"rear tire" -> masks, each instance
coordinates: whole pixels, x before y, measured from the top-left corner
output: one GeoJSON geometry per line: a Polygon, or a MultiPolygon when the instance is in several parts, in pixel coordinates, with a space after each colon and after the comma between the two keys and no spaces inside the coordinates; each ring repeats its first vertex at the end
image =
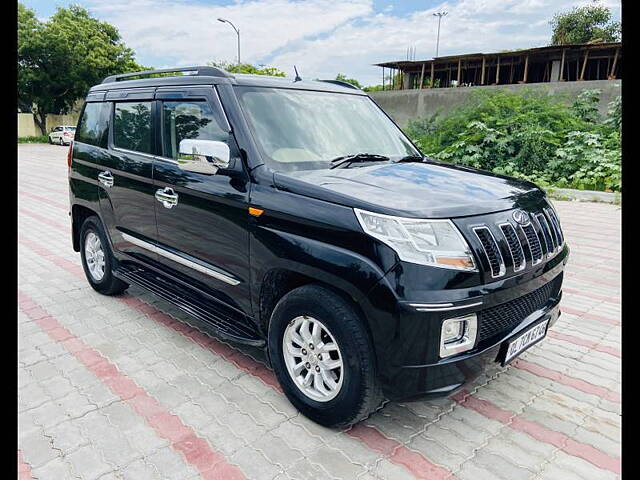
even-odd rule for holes
{"type": "Polygon", "coordinates": [[[268,337],[269,356],[276,375],[288,399],[299,411],[312,420],[327,427],[343,427],[356,423],[365,418],[379,406],[383,399],[376,377],[375,358],[372,342],[363,321],[352,303],[325,287],[311,284],[300,287],[286,294],[278,303],[272,313],[268,337]],[[309,337],[314,324],[318,325],[317,342],[309,337]],[[315,377],[305,386],[304,377],[315,377]],[[326,370],[329,365],[340,365],[331,371],[326,370]],[[305,340],[306,353],[299,340],[305,340]],[[319,372],[317,381],[314,372],[319,372]],[[338,346],[334,350],[332,343],[338,346]]]}
{"type": "Polygon", "coordinates": [[[49,144],[53,144],[53,142],[50,135],[48,137],[48,142],[49,144]]]}
{"type": "Polygon", "coordinates": [[[115,262],[105,233],[100,220],[97,216],[92,216],[87,218],[81,226],[80,235],[80,249],[83,268],[88,281],[92,288],[102,294],[107,295],[116,295],[125,291],[129,286],[127,283],[115,277],[112,272],[115,262]]]}

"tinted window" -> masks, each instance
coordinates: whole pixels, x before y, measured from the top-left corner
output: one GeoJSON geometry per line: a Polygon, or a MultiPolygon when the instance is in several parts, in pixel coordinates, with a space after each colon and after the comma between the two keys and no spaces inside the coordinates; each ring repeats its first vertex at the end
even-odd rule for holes
{"type": "Polygon", "coordinates": [[[81,117],[75,137],[75,141],[106,148],[108,135],[108,127],[111,103],[87,103],[81,117]]]}
{"type": "Polygon", "coordinates": [[[132,102],[130,103],[116,103],[114,114],[114,136],[113,141],[115,146],[121,148],[144,153],[152,153],[151,142],[151,102],[132,102]]]}
{"type": "Polygon", "coordinates": [[[163,103],[163,156],[176,159],[180,142],[184,139],[194,139],[215,140],[228,143],[229,133],[220,128],[216,122],[213,111],[207,102],[201,101],[177,101],[163,103]]]}

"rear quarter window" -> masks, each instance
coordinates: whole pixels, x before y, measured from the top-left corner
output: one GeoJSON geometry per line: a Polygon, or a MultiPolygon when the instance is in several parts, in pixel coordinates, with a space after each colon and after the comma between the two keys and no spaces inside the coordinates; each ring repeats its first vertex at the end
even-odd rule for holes
{"type": "Polygon", "coordinates": [[[107,147],[109,118],[110,116],[110,103],[96,103],[92,102],[86,104],[79,122],[75,136],[75,141],[104,148],[107,147]]]}

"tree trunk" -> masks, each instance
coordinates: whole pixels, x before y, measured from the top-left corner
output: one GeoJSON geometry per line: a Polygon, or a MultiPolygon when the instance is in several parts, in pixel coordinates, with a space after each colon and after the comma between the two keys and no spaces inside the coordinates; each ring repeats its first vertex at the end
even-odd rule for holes
{"type": "Polygon", "coordinates": [[[33,117],[36,124],[39,128],[43,136],[47,136],[46,125],[46,120],[47,114],[43,112],[35,111],[37,112],[33,112],[33,117]]]}

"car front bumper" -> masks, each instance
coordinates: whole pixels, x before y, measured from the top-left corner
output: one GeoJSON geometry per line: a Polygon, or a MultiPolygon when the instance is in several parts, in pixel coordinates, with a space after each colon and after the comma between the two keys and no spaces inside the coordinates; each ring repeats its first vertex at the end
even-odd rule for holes
{"type": "MultiPolygon", "coordinates": [[[[399,400],[417,397],[449,395],[474,379],[493,364],[502,360],[504,353],[501,346],[536,323],[549,319],[549,329],[555,323],[560,313],[559,306],[562,294],[563,270],[568,258],[568,247],[535,274],[519,277],[468,289],[467,299],[452,301],[453,308],[442,311],[420,311],[416,306],[416,301],[397,301],[392,313],[377,322],[388,325],[387,342],[378,345],[377,355],[379,378],[386,397],[392,400],[399,400]],[[547,289],[544,300],[521,319],[517,315],[507,316],[510,322],[509,327],[500,329],[490,334],[479,335],[472,349],[440,359],[440,337],[442,322],[446,319],[477,313],[480,331],[485,314],[502,306],[512,304],[529,295],[534,295],[542,289],[547,289]],[[482,295],[476,295],[481,289],[482,295]]],[[[459,298],[461,293],[458,289],[455,294],[459,298]]],[[[376,296],[378,292],[374,289],[371,293],[376,296]]]]}
{"type": "Polygon", "coordinates": [[[474,380],[492,365],[501,362],[503,357],[502,345],[536,323],[549,319],[549,329],[556,322],[560,314],[559,304],[561,295],[553,299],[549,303],[543,310],[539,310],[525,319],[518,327],[492,343],[480,349],[475,349],[468,353],[459,354],[452,357],[443,359],[434,364],[402,366],[396,368],[394,374],[386,381],[385,390],[388,399],[396,400],[422,397],[450,395],[474,380]]]}

